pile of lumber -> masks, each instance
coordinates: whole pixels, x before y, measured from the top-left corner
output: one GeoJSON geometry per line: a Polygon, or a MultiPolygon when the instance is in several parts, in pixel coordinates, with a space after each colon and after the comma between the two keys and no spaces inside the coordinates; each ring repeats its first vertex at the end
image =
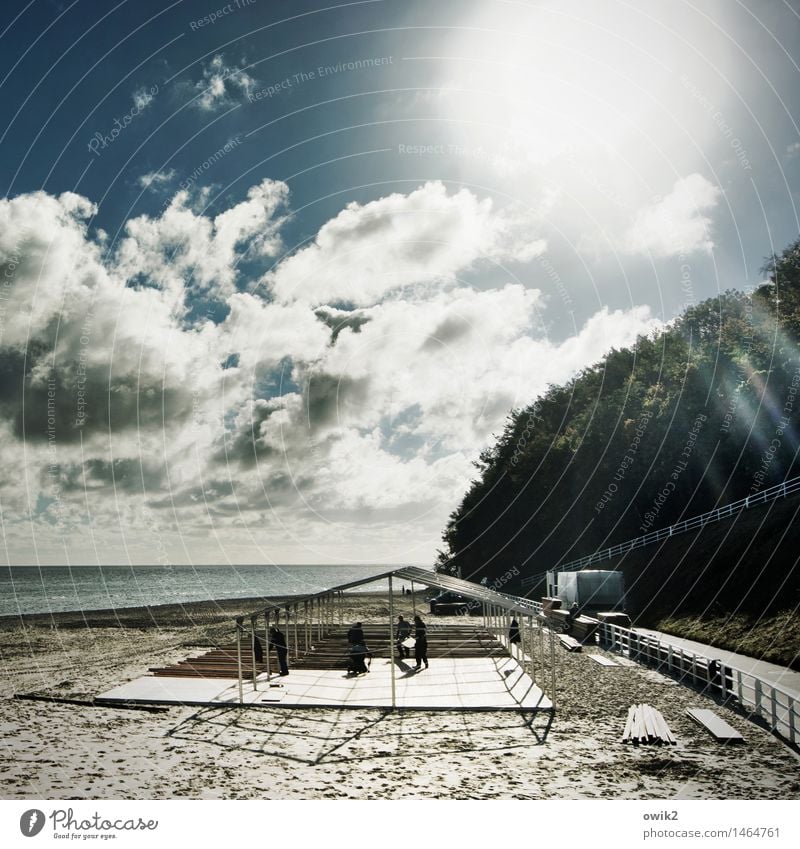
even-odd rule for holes
{"type": "Polygon", "coordinates": [[[561,599],[554,597],[542,597],[542,611],[545,616],[549,615],[553,610],[560,609],[562,605],[561,599]]]}
{"type": "Polygon", "coordinates": [[[630,629],[632,624],[629,616],[625,613],[614,611],[609,611],[607,612],[596,612],[595,617],[600,623],[614,625],[627,629],[630,629]]]}
{"type": "Polygon", "coordinates": [[[581,652],[582,648],[582,644],[574,638],[568,635],[562,634],[558,635],[558,639],[562,645],[567,651],[574,652],[581,652]]]}
{"type": "Polygon", "coordinates": [[[630,707],[622,739],[622,743],[645,744],[676,744],[676,740],[659,711],[647,704],[635,704],[630,707]]]}
{"type": "Polygon", "coordinates": [[[572,621],[568,611],[560,609],[554,609],[549,613],[549,618],[559,630],[567,626],[568,622],[571,623],[569,634],[582,642],[595,642],[594,636],[600,624],[598,620],[582,615],[578,616],[575,620],[572,621]]]}

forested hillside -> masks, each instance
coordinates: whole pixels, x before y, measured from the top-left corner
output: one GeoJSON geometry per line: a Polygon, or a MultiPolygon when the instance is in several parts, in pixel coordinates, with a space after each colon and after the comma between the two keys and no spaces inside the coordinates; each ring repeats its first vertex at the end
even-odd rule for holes
{"type": "Polygon", "coordinates": [[[477,475],[445,529],[438,567],[470,579],[493,578],[516,566],[521,579],[614,543],[631,538],[762,490],[800,472],[798,441],[800,414],[800,238],[764,268],[766,283],[750,291],[732,290],[694,306],[656,336],[639,339],[634,348],[611,351],[602,362],[584,370],[565,386],[554,386],[524,409],[512,411],[502,435],[476,462],[477,475]]]}

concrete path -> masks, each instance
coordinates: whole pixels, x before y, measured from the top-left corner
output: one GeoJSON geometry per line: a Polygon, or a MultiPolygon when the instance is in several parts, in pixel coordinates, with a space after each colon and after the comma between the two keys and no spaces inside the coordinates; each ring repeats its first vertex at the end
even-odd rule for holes
{"type": "Polygon", "coordinates": [[[761,678],[791,695],[800,699],[800,673],[779,665],[764,661],[758,660],[748,656],[724,650],[695,641],[681,638],[663,632],[637,627],[634,631],[647,635],[651,635],[663,641],[685,649],[691,652],[710,658],[716,658],[725,664],[739,669],[748,674],[761,678]]]}

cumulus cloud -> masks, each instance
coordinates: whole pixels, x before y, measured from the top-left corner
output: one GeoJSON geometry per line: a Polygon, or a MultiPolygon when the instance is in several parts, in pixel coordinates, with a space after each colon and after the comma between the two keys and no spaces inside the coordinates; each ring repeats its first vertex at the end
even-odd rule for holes
{"type": "Polygon", "coordinates": [[[128,221],[116,255],[116,270],[131,281],[142,279],[172,294],[174,303],[180,303],[188,291],[203,292],[216,296],[233,293],[238,263],[246,248],[247,255],[253,258],[273,256],[280,250],[281,242],[279,233],[283,220],[278,214],[289,195],[286,184],[268,179],[250,189],[245,200],[212,218],[192,208],[188,191],[181,191],[176,194],[167,208],[157,217],[144,215],[128,221]]]}
{"type": "Polygon", "coordinates": [[[363,205],[353,202],[320,229],[313,243],[296,252],[263,281],[282,302],[301,300],[314,304],[340,301],[358,305],[373,305],[388,293],[414,285],[453,283],[458,275],[480,262],[527,261],[542,252],[546,246],[539,234],[541,219],[538,211],[498,209],[490,198],[480,199],[466,188],[450,195],[441,182],[430,182],[406,195],[397,193],[363,205]]]}
{"type": "Polygon", "coordinates": [[[275,258],[287,204],[286,185],[266,180],[252,188],[241,202],[213,215],[193,208],[186,193],[178,192],[161,216],[132,219],[114,251],[90,228],[96,206],[74,193],[53,196],[39,192],[0,201],[0,260],[5,297],[0,316],[0,459],[20,475],[0,477],[0,492],[7,528],[31,527],[45,539],[80,538],[88,524],[101,541],[132,532],[145,541],[158,533],[208,534],[279,533],[299,544],[318,538],[355,550],[383,527],[400,540],[435,536],[472,474],[471,460],[501,426],[510,408],[530,401],[539,391],[655,326],[647,310],[599,311],[574,338],[555,343],[536,331],[541,294],[519,282],[507,282],[499,263],[523,260],[542,250],[536,222],[465,191],[449,194],[438,183],[346,209],[322,227],[312,246],[287,256],[267,278],[267,295],[237,271],[242,256],[275,258]],[[497,282],[476,288],[458,276],[478,262],[496,263],[497,282]],[[188,311],[211,295],[222,308],[214,317],[188,311]],[[368,267],[355,284],[346,274],[368,267]]]}
{"type": "Polygon", "coordinates": [[[699,251],[710,253],[714,246],[711,234],[712,221],[709,214],[714,210],[721,194],[721,190],[697,172],[676,181],[671,192],[667,196],[640,210],[624,238],[624,248],[629,253],[651,253],[658,257],[675,256],[699,251]]]}
{"type": "Polygon", "coordinates": [[[241,68],[235,65],[231,66],[226,63],[222,54],[216,54],[207,65],[203,67],[202,77],[195,85],[196,98],[193,102],[194,106],[202,111],[211,112],[230,107],[240,99],[247,99],[248,95],[257,84],[257,81],[241,68]]]}

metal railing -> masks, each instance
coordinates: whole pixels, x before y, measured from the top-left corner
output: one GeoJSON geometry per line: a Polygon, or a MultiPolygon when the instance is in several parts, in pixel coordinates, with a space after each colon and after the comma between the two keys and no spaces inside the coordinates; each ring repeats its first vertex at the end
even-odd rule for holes
{"type": "Polygon", "coordinates": [[[692,652],[656,637],[602,622],[598,630],[600,645],[640,663],[674,675],[678,678],[726,700],[735,700],[748,714],[748,718],[759,718],[773,731],[797,747],[800,724],[800,703],[796,696],[754,674],[706,656],[692,652]]]}
{"type": "MultiPolygon", "coordinates": [[[[595,563],[603,561],[682,533],[703,527],[708,524],[719,521],[745,509],[800,492],[800,477],[796,477],[724,506],[664,528],[599,551],[562,565],[554,567],[552,571],[577,571],[595,563]]],[[[543,578],[546,573],[542,572],[522,579],[522,587],[531,586],[543,578]]]]}
{"type": "MultiPolygon", "coordinates": [[[[747,714],[749,719],[760,719],[775,733],[794,746],[800,745],[800,701],[797,696],[752,673],[702,654],[695,653],[657,637],[601,621],[598,631],[599,646],[627,657],[636,662],[676,676],[681,681],[696,686],[725,700],[734,700],[747,714]]],[[[542,604],[533,600],[504,594],[508,599],[513,601],[521,612],[542,615],[542,604]]]]}

